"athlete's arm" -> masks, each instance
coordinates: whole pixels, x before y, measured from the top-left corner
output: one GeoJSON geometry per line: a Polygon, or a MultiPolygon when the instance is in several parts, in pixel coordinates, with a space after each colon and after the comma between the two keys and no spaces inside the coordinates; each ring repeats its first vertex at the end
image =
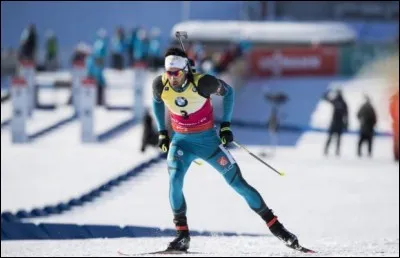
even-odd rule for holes
{"type": "Polygon", "coordinates": [[[224,81],[213,76],[207,74],[201,78],[198,83],[198,93],[204,97],[209,98],[211,94],[215,94],[223,97],[223,114],[222,121],[227,122],[231,122],[234,104],[234,89],[224,81]]]}

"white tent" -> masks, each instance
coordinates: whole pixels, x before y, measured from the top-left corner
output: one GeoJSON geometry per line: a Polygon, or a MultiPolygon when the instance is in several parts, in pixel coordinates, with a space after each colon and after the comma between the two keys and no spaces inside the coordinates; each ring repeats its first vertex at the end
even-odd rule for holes
{"type": "Polygon", "coordinates": [[[217,42],[226,41],[234,41],[242,39],[246,39],[256,43],[300,43],[304,44],[319,43],[337,44],[351,42],[355,41],[357,36],[355,31],[344,23],[336,22],[271,22],[267,21],[263,22],[241,21],[186,21],[173,26],[171,33],[171,38],[175,38],[175,31],[186,31],[190,41],[213,41],[217,42]]]}

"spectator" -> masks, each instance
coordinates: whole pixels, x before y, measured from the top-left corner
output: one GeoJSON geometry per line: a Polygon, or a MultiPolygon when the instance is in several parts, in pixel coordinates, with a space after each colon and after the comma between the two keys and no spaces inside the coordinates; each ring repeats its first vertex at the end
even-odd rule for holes
{"type": "Polygon", "coordinates": [[[160,42],[160,37],[159,39],[160,33],[160,29],[158,28],[152,28],[150,35],[149,48],[148,52],[149,60],[149,66],[154,69],[159,67],[163,67],[163,59],[161,55],[160,42]]]}
{"type": "Polygon", "coordinates": [[[328,134],[328,138],[325,145],[324,154],[327,156],[330,143],[334,134],[337,140],[336,149],[336,155],[339,156],[340,154],[340,150],[341,136],[343,132],[348,129],[348,109],[347,104],[343,98],[341,90],[337,90],[335,98],[329,98],[326,92],[322,98],[328,101],[332,104],[334,109],[332,118],[328,134]]]}
{"type": "Polygon", "coordinates": [[[25,28],[21,36],[20,47],[20,54],[19,58],[22,59],[26,59],[34,61],[36,63],[37,40],[37,35],[36,28],[34,24],[30,24],[27,28],[25,28]]]}
{"type": "Polygon", "coordinates": [[[105,29],[102,28],[97,31],[97,37],[94,44],[93,49],[93,53],[97,58],[101,58],[103,63],[104,63],[107,53],[107,33],[105,29]]]}
{"type": "Polygon", "coordinates": [[[142,28],[138,30],[137,35],[136,41],[134,43],[134,55],[133,55],[135,62],[148,62],[148,56],[149,42],[146,30],[145,30],[142,28]]]}
{"type": "Polygon", "coordinates": [[[372,105],[368,96],[365,96],[365,102],[360,108],[357,114],[357,118],[358,118],[360,122],[360,126],[358,146],[358,156],[361,157],[362,155],[362,144],[367,141],[368,147],[368,154],[370,158],[372,155],[373,144],[374,128],[376,124],[377,120],[376,113],[372,105]]]}
{"type": "Polygon", "coordinates": [[[46,70],[50,71],[54,71],[57,70],[58,66],[57,56],[58,54],[58,46],[57,39],[55,35],[52,31],[47,31],[46,36],[47,39],[46,44],[46,51],[45,64],[46,70]]]}
{"type": "Polygon", "coordinates": [[[86,64],[88,76],[94,78],[96,82],[97,90],[97,105],[101,106],[105,104],[105,93],[104,95],[106,85],[104,76],[105,60],[107,53],[107,32],[103,29],[99,29],[97,33],[97,38],[94,44],[93,49],[93,53],[86,60],[86,64]]]}
{"type": "Polygon", "coordinates": [[[97,91],[97,105],[101,106],[105,104],[105,98],[104,93],[106,85],[104,75],[104,63],[102,63],[102,59],[98,57],[94,54],[92,54],[86,58],[86,63],[87,75],[92,78],[95,79],[96,83],[97,91]]]}
{"type": "Polygon", "coordinates": [[[127,47],[128,57],[128,65],[131,66],[134,62],[134,56],[133,58],[134,52],[134,45],[137,39],[137,34],[138,28],[133,28],[128,38],[127,39],[127,44],[126,42],[127,47]]]}
{"type": "Polygon", "coordinates": [[[126,45],[125,34],[122,27],[120,27],[116,29],[115,34],[112,39],[111,44],[112,53],[111,58],[111,67],[115,69],[122,70],[124,67],[124,54],[126,50],[126,45]]]}

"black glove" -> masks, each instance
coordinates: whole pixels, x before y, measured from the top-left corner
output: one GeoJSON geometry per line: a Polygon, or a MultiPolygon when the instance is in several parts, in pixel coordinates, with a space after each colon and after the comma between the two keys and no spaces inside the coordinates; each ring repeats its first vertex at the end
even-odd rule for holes
{"type": "Polygon", "coordinates": [[[158,145],[162,152],[167,153],[169,149],[170,141],[170,139],[168,135],[168,131],[166,130],[161,130],[163,131],[159,131],[158,144],[158,145]]]}
{"type": "Polygon", "coordinates": [[[230,128],[230,122],[222,122],[221,125],[220,129],[219,134],[221,141],[224,146],[227,146],[227,144],[233,141],[233,134],[230,128]]]}

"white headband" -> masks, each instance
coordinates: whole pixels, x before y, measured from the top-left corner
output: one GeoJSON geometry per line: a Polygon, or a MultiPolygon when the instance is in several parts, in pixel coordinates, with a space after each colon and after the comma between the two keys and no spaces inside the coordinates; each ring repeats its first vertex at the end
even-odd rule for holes
{"type": "Polygon", "coordinates": [[[170,55],[165,58],[165,69],[167,70],[171,68],[176,68],[183,69],[186,71],[188,71],[187,62],[188,62],[187,58],[179,56],[171,55],[170,55]]]}

